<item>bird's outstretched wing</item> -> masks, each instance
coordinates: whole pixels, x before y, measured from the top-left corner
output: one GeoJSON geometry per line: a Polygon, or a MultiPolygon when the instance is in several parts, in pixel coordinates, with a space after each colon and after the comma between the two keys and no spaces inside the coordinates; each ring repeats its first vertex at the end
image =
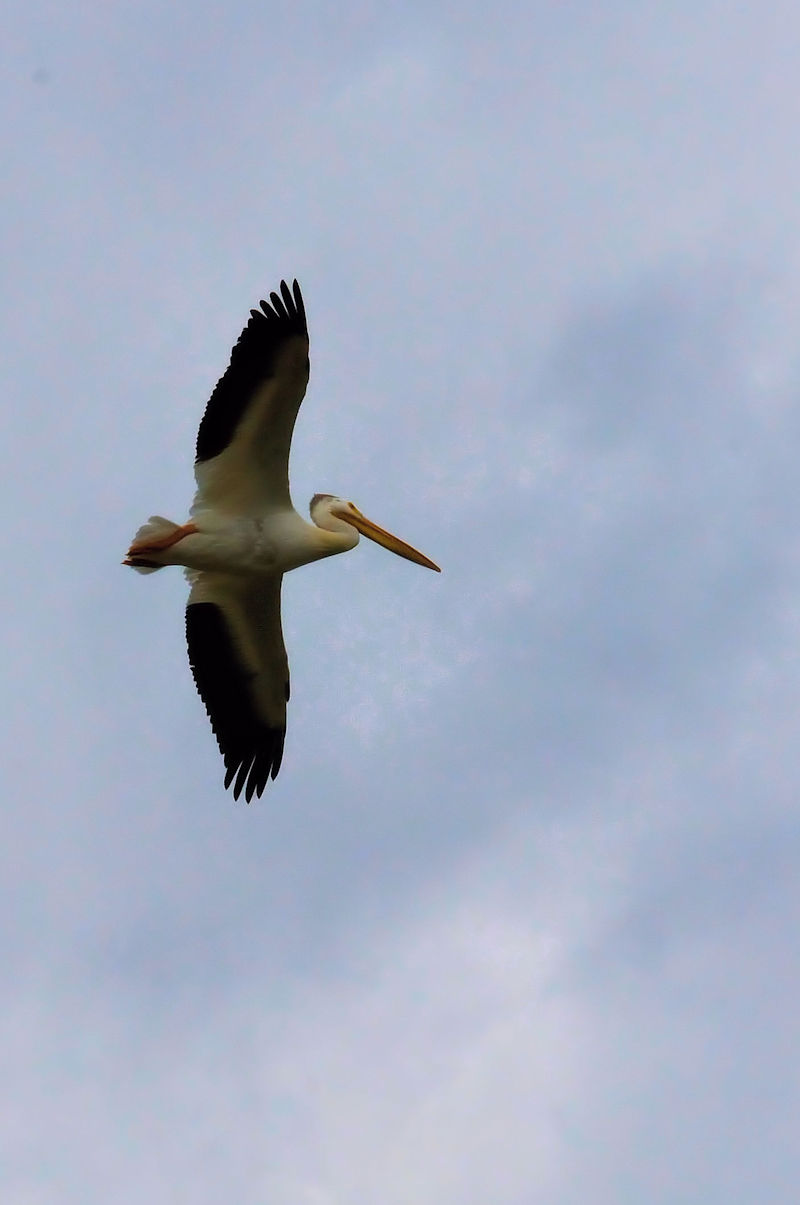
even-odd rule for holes
{"type": "Polygon", "coordinates": [[[275,778],[281,765],[286,727],[286,706],[289,696],[289,670],[282,633],[280,610],[281,577],[243,581],[219,574],[195,573],[186,612],[186,628],[189,659],[197,688],[209,715],[226,768],[225,788],[233,784],[234,799],[244,791],[248,803],[254,794],[260,797],[270,777],[275,778]]]}
{"type": "Polygon", "coordinates": [[[294,425],[309,379],[309,343],[305,309],[297,280],[291,288],[282,280],[279,292],[271,292],[269,301],[261,301],[259,310],[251,310],[251,317],[231,353],[231,363],[210,398],[198,431],[195,468],[198,491],[192,512],[208,508],[233,515],[261,514],[266,510],[290,505],[288,474],[289,452],[294,425]]]}

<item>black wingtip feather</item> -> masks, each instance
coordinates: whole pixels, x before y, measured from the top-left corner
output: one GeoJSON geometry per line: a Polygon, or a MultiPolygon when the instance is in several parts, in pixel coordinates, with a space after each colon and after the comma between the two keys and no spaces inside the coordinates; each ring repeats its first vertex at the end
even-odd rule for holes
{"type": "Polygon", "coordinates": [[[256,794],[260,798],[269,778],[275,778],[281,765],[286,729],[269,727],[260,717],[250,695],[247,673],[237,657],[222,611],[213,603],[191,603],[186,609],[186,629],[189,660],[197,688],[206,707],[225,765],[224,789],[233,785],[233,796],[237,801],[243,790],[248,804],[256,794]]]}
{"type": "MultiPolygon", "coordinates": [[[[289,320],[289,312],[282,298],[278,293],[274,291],[270,293],[270,300],[275,311],[279,318],[289,320]]],[[[285,286],[285,282],[281,282],[281,287],[285,286]]]]}
{"type": "Polygon", "coordinates": [[[295,310],[305,326],[306,324],[306,316],[304,303],[298,281],[295,279],[293,282],[292,291],[295,310]]]}

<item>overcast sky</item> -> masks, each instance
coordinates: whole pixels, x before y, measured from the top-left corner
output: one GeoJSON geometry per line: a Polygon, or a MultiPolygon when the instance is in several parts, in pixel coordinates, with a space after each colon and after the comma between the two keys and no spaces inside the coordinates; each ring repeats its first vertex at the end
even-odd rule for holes
{"type": "Polygon", "coordinates": [[[800,411],[800,15],[794,2],[375,4],[13,2],[3,35],[4,288],[0,291],[4,654],[0,868],[0,1196],[6,1205],[745,1205],[796,1205],[800,1167],[800,818],[800,542],[798,538],[800,411]],[[222,788],[222,764],[185,660],[182,575],[137,576],[119,565],[134,530],[152,512],[186,518],[197,422],[250,309],[284,276],[301,280],[311,327],[312,380],[295,435],[291,488],[301,513],[315,491],[343,495],[443,565],[441,578],[368,545],[289,575],[283,601],[293,689],[283,770],[257,805],[235,804],[222,788]]]}

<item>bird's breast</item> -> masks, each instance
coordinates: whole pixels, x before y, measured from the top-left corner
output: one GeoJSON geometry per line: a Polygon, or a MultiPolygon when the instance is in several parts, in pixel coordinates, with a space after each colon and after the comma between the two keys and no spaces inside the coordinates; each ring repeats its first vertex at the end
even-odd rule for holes
{"type": "Polygon", "coordinates": [[[316,559],[323,554],[317,548],[314,538],[316,531],[293,512],[285,514],[279,512],[265,517],[243,517],[227,519],[217,514],[195,514],[194,520],[199,529],[198,534],[189,536],[175,548],[181,548],[184,558],[181,562],[189,568],[255,576],[282,573],[316,559]]]}

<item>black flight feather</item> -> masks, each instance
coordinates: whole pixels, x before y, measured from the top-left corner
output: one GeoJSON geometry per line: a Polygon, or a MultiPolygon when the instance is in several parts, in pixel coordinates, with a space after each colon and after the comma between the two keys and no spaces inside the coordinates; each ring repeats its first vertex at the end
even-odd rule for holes
{"type": "Polygon", "coordinates": [[[189,659],[196,685],[208,713],[226,767],[225,784],[226,790],[235,778],[233,793],[236,800],[244,789],[246,801],[250,802],[254,794],[260,797],[270,777],[275,778],[281,765],[286,729],[270,727],[261,718],[250,688],[251,674],[246,670],[237,654],[222,611],[214,602],[191,603],[186,610],[186,630],[189,659]]]}

